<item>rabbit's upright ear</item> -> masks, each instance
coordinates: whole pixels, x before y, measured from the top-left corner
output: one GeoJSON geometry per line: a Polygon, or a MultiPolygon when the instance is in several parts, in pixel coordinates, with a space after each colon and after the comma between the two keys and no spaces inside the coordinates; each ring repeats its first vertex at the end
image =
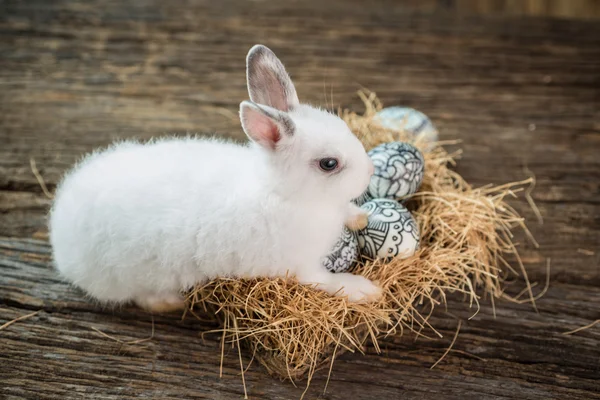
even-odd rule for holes
{"type": "Polygon", "coordinates": [[[270,107],[261,105],[249,101],[245,101],[240,104],[240,117],[243,129],[250,139],[268,149],[275,150],[277,145],[282,139],[293,136],[295,128],[295,124],[287,114],[270,107]]]}
{"type": "Polygon", "coordinates": [[[262,45],[255,45],[250,50],[247,56],[247,82],[250,99],[255,103],[264,104],[281,111],[288,112],[297,106],[299,102],[295,88],[282,63],[270,49],[262,45]]]}

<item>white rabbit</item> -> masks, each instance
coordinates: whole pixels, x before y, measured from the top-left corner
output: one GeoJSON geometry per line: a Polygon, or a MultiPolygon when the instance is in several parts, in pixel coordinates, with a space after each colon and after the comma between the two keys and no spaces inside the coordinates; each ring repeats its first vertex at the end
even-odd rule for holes
{"type": "Polygon", "coordinates": [[[59,186],[49,219],[50,237],[56,265],[62,276],[102,302],[124,302],[132,300],[140,306],[153,311],[167,311],[183,307],[182,291],[202,282],[218,277],[237,277],[242,278],[295,276],[301,283],[312,284],[328,293],[348,296],[350,301],[372,301],[379,298],[381,289],[364,277],[346,273],[332,274],[322,266],[321,259],[330,251],[345,223],[357,229],[366,226],[366,214],[349,202],[367,189],[373,166],[362,145],[340,118],[325,111],[299,103],[295,88],[279,59],[266,47],[257,44],[247,55],[247,81],[251,101],[241,102],[240,109],[242,127],[253,143],[242,145],[206,138],[170,138],[144,144],[124,142],[88,156],[67,175],[59,186]]]}

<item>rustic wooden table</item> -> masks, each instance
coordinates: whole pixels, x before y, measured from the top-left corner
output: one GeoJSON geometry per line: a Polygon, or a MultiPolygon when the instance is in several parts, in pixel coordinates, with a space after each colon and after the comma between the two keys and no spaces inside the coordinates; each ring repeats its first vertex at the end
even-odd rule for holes
{"type": "MultiPolygon", "coordinates": [[[[90,1],[0,0],[0,307],[0,323],[40,310],[36,315],[0,330],[0,394],[6,398],[239,398],[244,395],[236,351],[226,351],[221,379],[219,334],[198,335],[216,325],[173,315],[153,316],[132,307],[110,310],[88,301],[81,293],[60,281],[51,267],[45,219],[50,200],[45,197],[29,165],[32,157],[51,191],[64,171],[84,153],[121,137],[147,138],[173,132],[214,132],[234,138],[243,138],[236,115],[239,102],[245,98],[244,55],[254,42],[273,47],[291,72],[302,99],[318,104],[335,104],[361,111],[362,106],[355,93],[361,86],[376,91],[386,105],[400,104],[415,107],[432,116],[444,139],[463,139],[464,157],[456,168],[475,185],[522,180],[534,172],[538,184],[533,196],[545,220],[540,226],[525,203],[514,204],[528,218],[541,250],[523,243],[522,254],[537,294],[546,280],[546,260],[550,259],[549,291],[537,302],[539,313],[529,305],[497,301],[495,319],[488,301],[474,319],[468,320],[473,311],[456,298],[437,310],[430,320],[445,336],[437,341],[390,337],[382,341],[382,355],[367,347],[366,355],[344,354],[335,365],[327,393],[322,395],[327,371],[317,373],[307,397],[333,399],[501,399],[600,399],[600,325],[568,336],[563,333],[600,319],[600,23],[594,19],[564,20],[542,17],[470,15],[447,9],[410,6],[415,2],[303,1],[90,1]],[[453,349],[434,370],[429,368],[449,346],[459,319],[463,321],[460,335],[453,349]],[[123,343],[149,337],[154,326],[153,340],[135,344],[123,343]],[[100,335],[98,330],[123,342],[100,335]]],[[[270,378],[255,362],[245,376],[250,398],[279,399],[299,398],[304,388],[270,378]]]]}

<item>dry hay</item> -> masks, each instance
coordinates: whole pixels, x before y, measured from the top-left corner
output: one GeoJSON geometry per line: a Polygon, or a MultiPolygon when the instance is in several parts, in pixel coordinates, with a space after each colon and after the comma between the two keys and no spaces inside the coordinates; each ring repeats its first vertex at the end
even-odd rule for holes
{"type": "MultiPolygon", "coordinates": [[[[421,230],[421,248],[414,256],[404,260],[396,259],[386,263],[381,261],[365,261],[354,271],[380,283],[385,293],[381,302],[370,304],[354,304],[289,279],[256,279],[252,280],[218,279],[195,289],[189,296],[191,312],[199,309],[216,315],[222,325],[223,345],[231,340],[240,349],[240,343],[273,375],[294,381],[306,377],[309,383],[316,369],[333,366],[334,357],[344,351],[361,352],[368,340],[379,352],[378,339],[391,334],[402,334],[407,330],[420,335],[432,334],[440,336],[428,322],[428,317],[435,306],[443,304],[447,293],[463,293],[470,306],[477,310],[481,296],[489,295],[491,299],[503,297],[502,282],[507,273],[524,276],[532,302],[531,288],[513,242],[511,230],[518,226],[528,233],[522,217],[504,201],[533,182],[529,180],[493,187],[474,188],[451,168],[460,152],[448,153],[444,148],[448,142],[437,144],[430,152],[423,152],[425,160],[425,176],[421,189],[407,201],[421,230]],[[515,257],[520,268],[520,275],[505,260],[507,255],[515,257]]],[[[412,141],[410,134],[381,127],[373,118],[381,106],[374,95],[361,93],[367,110],[362,116],[345,110],[341,115],[368,150],[381,143],[393,141],[412,141]]],[[[423,150],[429,144],[417,141],[413,145],[423,150]]]]}

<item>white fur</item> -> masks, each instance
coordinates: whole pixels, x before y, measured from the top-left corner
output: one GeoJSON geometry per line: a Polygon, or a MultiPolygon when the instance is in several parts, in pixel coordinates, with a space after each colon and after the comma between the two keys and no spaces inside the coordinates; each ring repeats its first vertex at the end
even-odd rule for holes
{"type": "Polygon", "coordinates": [[[282,277],[294,274],[301,282],[313,284],[329,292],[348,296],[353,301],[373,300],[380,295],[379,288],[363,277],[346,274],[331,274],[321,264],[321,258],[328,253],[338,237],[346,218],[356,212],[348,202],[360,195],[368,185],[372,166],[361,144],[339,117],[306,105],[295,104],[285,115],[293,122],[293,131],[283,134],[273,150],[255,143],[240,145],[215,139],[187,138],[164,139],[146,144],[124,142],[88,156],[67,174],[59,186],[49,220],[51,241],[56,265],[62,275],[100,301],[121,302],[132,300],[147,308],[163,303],[177,303],[180,291],[215,277],[282,277]],[[340,173],[328,174],[318,169],[318,159],[328,156],[337,157],[344,166],[340,173]]]}

